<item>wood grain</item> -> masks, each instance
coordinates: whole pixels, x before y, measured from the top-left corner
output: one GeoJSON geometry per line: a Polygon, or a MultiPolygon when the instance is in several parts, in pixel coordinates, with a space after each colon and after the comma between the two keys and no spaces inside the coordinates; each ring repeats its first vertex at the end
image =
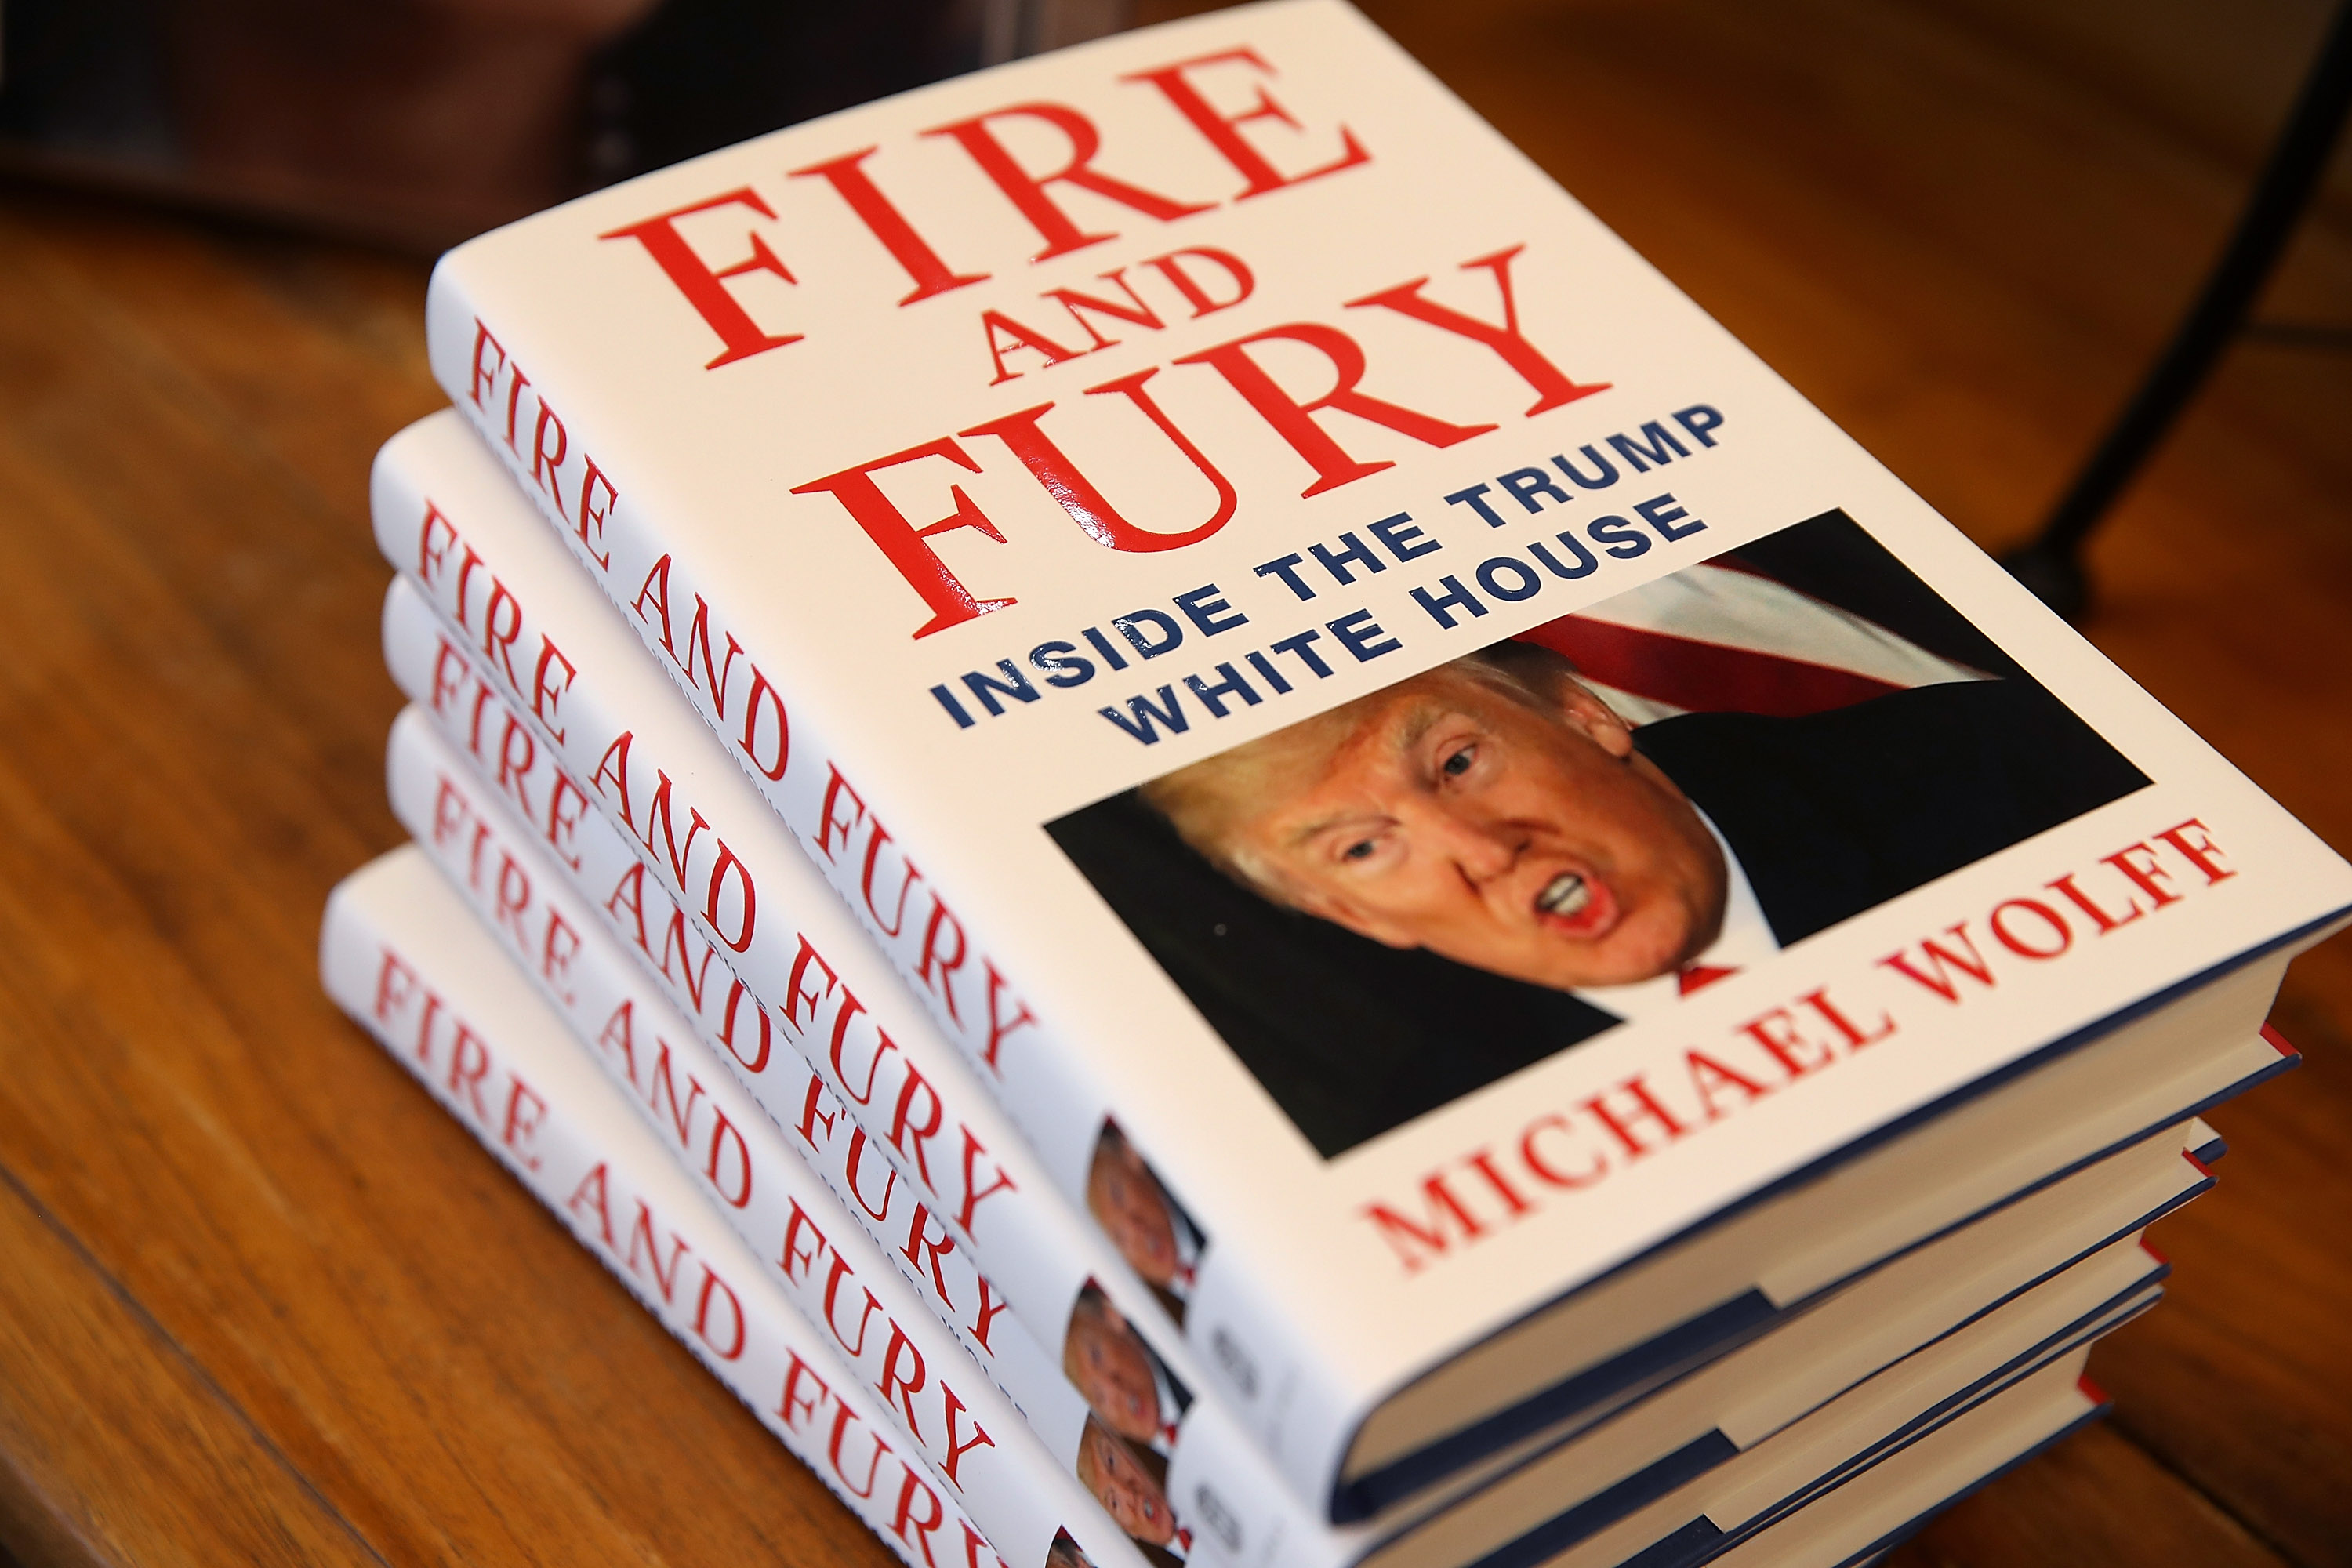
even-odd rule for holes
{"type": "Polygon", "coordinates": [[[1979,1563],[2032,1564],[2191,1562],[2202,1568],[2276,1568],[2284,1560],[2197,1491],[2183,1485],[2110,1426],[2080,1434],[1954,1510],[1889,1561],[1920,1568],[1953,1568],[1979,1563]]]}
{"type": "Polygon", "coordinates": [[[20,1187],[0,1180],[0,1252],[12,1265],[0,1274],[0,1492],[29,1526],[17,1555],[27,1563],[126,1555],[140,1544],[167,1539],[205,1558],[276,1563],[379,1563],[382,1560],[196,1362],[20,1187]],[[156,1483],[75,1495],[81,1506],[67,1516],[19,1513],[32,1500],[58,1496],[60,1477],[77,1473],[152,1474],[156,1483]],[[84,1373],[61,1407],[63,1366],[84,1373]]]}
{"type": "MultiPolygon", "coordinates": [[[[166,1408],[142,1442],[205,1423],[257,1435],[358,1552],[393,1562],[884,1561],[846,1514],[317,992],[317,917],[336,878],[398,837],[382,800],[381,742],[396,703],[373,644],[383,580],[364,521],[365,464],[383,435],[435,405],[417,350],[423,268],[52,201],[16,204],[0,227],[0,467],[16,650],[0,666],[0,1165],[217,1390],[218,1411],[166,1408]]],[[[273,1550],[227,1535],[235,1510],[209,1500],[226,1482],[128,1461],[136,1446],[70,1441],[79,1390],[118,1388],[121,1356],[102,1342],[50,1331],[14,1366],[19,1517],[0,1537],[79,1544],[94,1561],[330,1557],[291,1533],[273,1550]],[[219,1540],[181,1528],[188,1507],[224,1515],[219,1540]]],[[[262,1461],[224,1451],[217,1468],[263,1509],[262,1461]]]]}
{"type": "MultiPolygon", "coordinates": [[[[378,667],[374,618],[385,572],[368,543],[365,469],[382,439],[437,403],[421,356],[422,263],[89,201],[0,190],[0,1562],[884,1563],[846,1514],[317,992],[315,923],[331,882],[398,836],[382,800],[381,746],[397,700],[378,667]]],[[[2230,218],[2244,170],[1954,10],[1858,1],[1391,0],[1374,16],[1965,530],[1993,545],[2027,530],[2146,360],[2230,218]]],[[[2166,1225],[2174,1297],[2094,1363],[2119,1401],[2116,1421],[1997,1484],[1904,1549],[1905,1563],[2352,1563],[2352,1267],[2337,1239],[2352,1205],[2352,944],[2339,941],[2297,965],[2277,1015],[2312,1065],[2215,1119],[2233,1143],[2220,1191],[2166,1225]]],[[[2244,345],[2098,542],[2095,641],[2335,844],[2352,844],[2352,372],[2342,355],[2244,345]]],[[[2324,226],[2306,233],[2264,309],[2306,320],[2352,317],[2352,242],[2324,226]]]]}

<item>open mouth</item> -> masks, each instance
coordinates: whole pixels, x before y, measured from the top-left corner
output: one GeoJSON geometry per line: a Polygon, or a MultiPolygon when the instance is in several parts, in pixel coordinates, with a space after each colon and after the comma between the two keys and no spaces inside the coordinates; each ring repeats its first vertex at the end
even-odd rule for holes
{"type": "Polygon", "coordinates": [[[1581,870],[1560,870],[1544,882],[1532,900],[1534,918],[1542,928],[1558,936],[1580,942],[1598,942],[1617,925],[1622,910],[1613,889],[1605,879],[1581,870]]]}
{"type": "Polygon", "coordinates": [[[1544,914],[1557,918],[1571,918],[1582,912],[1591,902],[1593,890],[1582,876],[1572,872],[1563,872],[1550,880],[1538,894],[1536,900],[1537,908],[1544,914]]]}

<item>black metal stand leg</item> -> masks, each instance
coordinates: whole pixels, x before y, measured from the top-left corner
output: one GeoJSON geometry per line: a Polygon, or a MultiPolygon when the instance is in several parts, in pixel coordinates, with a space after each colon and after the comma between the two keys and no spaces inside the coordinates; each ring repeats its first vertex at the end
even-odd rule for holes
{"type": "Polygon", "coordinates": [[[2003,556],[2002,563],[2040,598],[2070,620],[2078,618],[2088,603],[2088,582],[2080,558],[2083,542],[2151,454],[2208,376],[2280,258],[2324,171],[2352,100],[2352,0],[2339,9],[2220,260],[2170,341],[2032,542],[2003,556]]]}

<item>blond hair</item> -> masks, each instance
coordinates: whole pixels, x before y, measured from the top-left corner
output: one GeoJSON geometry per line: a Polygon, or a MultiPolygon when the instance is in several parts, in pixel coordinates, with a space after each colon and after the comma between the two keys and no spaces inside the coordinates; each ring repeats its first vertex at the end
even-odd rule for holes
{"type": "Polygon", "coordinates": [[[1137,791],[1141,799],[1171,825],[1189,846],[1235,881],[1277,902],[1290,903],[1279,875],[1242,843],[1242,826],[1298,775],[1339,752],[1370,711],[1386,703],[1398,687],[1449,673],[1462,676],[1539,712],[1557,711],[1561,681],[1574,682],[1574,668],[1563,656],[1538,645],[1506,640],[1149,781],[1137,791]]]}

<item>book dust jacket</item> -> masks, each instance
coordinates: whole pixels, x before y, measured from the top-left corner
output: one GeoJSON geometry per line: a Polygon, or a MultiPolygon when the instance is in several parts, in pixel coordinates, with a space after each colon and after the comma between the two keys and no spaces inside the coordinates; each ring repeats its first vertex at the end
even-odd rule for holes
{"type": "MultiPolygon", "coordinates": [[[[1106,40],[816,121],[590,195],[460,247],[436,273],[429,329],[436,374],[994,1090],[1056,1180],[1159,1291],[1295,1488],[1329,1496],[1374,1408],[1469,1348],[1779,1180],[2231,964],[2314,937],[2352,900],[2347,868],[1360,17],[1334,0],[1277,0],[1106,40]]],[[[712,876],[709,920],[722,935],[757,919],[756,889],[712,876]]]]}

